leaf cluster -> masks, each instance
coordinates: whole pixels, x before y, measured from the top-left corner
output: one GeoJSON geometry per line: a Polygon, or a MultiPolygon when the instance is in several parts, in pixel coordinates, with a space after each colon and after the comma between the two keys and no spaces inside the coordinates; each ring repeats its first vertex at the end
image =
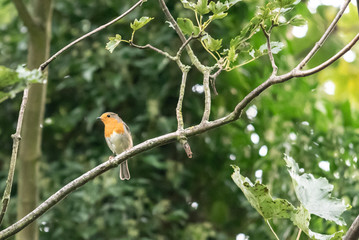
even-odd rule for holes
{"type": "Polygon", "coordinates": [[[311,214],[313,214],[341,225],[345,225],[344,221],[340,215],[351,206],[344,204],[341,200],[331,197],[331,193],[333,189],[333,185],[329,184],[325,178],[316,179],[312,174],[301,173],[297,163],[290,156],[285,156],[284,160],[286,161],[289,173],[292,179],[295,192],[301,204],[297,209],[288,200],[279,198],[275,199],[270,195],[268,187],[258,182],[254,184],[247,178],[241,176],[239,167],[234,167],[234,172],[231,177],[237,185],[243,192],[247,199],[251,204],[262,216],[267,222],[269,219],[282,218],[290,219],[292,222],[312,239],[319,240],[341,239],[344,233],[342,230],[329,235],[325,235],[314,232],[309,229],[311,214]]]}

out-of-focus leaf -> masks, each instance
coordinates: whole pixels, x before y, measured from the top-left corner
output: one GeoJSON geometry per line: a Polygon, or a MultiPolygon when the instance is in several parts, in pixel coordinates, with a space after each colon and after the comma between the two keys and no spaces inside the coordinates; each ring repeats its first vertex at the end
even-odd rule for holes
{"type": "Polygon", "coordinates": [[[120,44],[122,39],[121,35],[117,34],[116,35],[115,37],[108,37],[109,41],[106,45],[106,49],[111,53],[113,52],[116,47],[120,44]]]}
{"type": "Polygon", "coordinates": [[[185,35],[192,35],[192,32],[195,36],[196,35],[199,33],[199,29],[196,25],[195,27],[193,23],[190,19],[186,18],[179,18],[178,17],[177,22],[180,28],[185,35]]]}
{"type": "Polygon", "coordinates": [[[207,35],[202,38],[203,41],[207,48],[211,51],[215,51],[219,50],[222,46],[222,39],[215,39],[211,37],[211,36],[207,34],[207,35]]]}
{"type": "Polygon", "coordinates": [[[307,24],[306,18],[305,20],[301,15],[297,15],[295,16],[288,21],[287,23],[292,25],[295,26],[302,26],[306,24],[307,24]]]}
{"type": "Polygon", "coordinates": [[[130,25],[134,32],[135,31],[141,28],[151,21],[152,20],[155,18],[146,17],[148,16],[144,16],[139,19],[140,20],[135,19],[133,23],[130,24],[130,25]]]}
{"type": "Polygon", "coordinates": [[[228,13],[219,13],[215,14],[211,16],[210,17],[211,20],[222,19],[227,16],[228,13]]]}
{"type": "Polygon", "coordinates": [[[196,5],[196,4],[186,0],[181,0],[182,4],[183,4],[184,8],[190,9],[194,11],[195,11],[196,5]]]}
{"type": "Polygon", "coordinates": [[[205,15],[205,14],[209,13],[210,10],[208,6],[208,0],[198,0],[198,1],[195,8],[197,12],[201,15],[205,15]]]}
{"type": "Polygon", "coordinates": [[[22,92],[26,88],[28,84],[35,83],[42,83],[42,72],[37,69],[29,70],[22,65],[19,65],[15,71],[11,69],[5,67],[0,65],[0,103],[6,100],[6,99],[15,97],[17,93],[22,92]]]}
{"type": "MultiPolygon", "coordinates": [[[[270,42],[271,48],[272,53],[275,54],[279,53],[283,48],[285,46],[284,43],[280,42],[270,42]]],[[[261,45],[259,49],[262,53],[267,53],[268,47],[267,48],[267,43],[266,43],[262,45],[261,45]]]]}
{"type": "Polygon", "coordinates": [[[234,62],[238,57],[238,54],[236,52],[234,47],[231,47],[228,52],[228,59],[230,62],[234,62]]]}
{"type": "Polygon", "coordinates": [[[316,179],[312,174],[308,174],[306,173],[300,174],[299,168],[298,164],[294,160],[294,159],[286,155],[284,159],[287,163],[288,171],[292,179],[296,194],[299,200],[308,211],[310,213],[331,221],[333,221],[340,225],[345,225],[344,219],[341,216],[342,213],[350,207],[350,206],[344,204],[342,200],[331,197],[331,193],[333,189],[333,185],[329,184],[326,178],[320,178],[316,179]]]}

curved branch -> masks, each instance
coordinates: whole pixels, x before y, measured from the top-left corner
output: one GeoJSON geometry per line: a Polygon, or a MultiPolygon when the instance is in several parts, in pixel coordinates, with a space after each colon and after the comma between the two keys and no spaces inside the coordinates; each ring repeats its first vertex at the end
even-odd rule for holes
{"type": "MultiPolygon", "coordinates": [[[[145,0],[140,0],[129,9],[121,15],[120,16],[105,24],[80,37],[64,47],[64,48],[61,49],[52,56],[50,58],[40,65],[39,70],[42,71],[48,66],[48,64],[52,62],[57,57],[65,51],[77,43],[90,36],[96,33],[113,24],[121,19],[127,15],[131,12],[137,7],[142,4],[145,0]]],[[[19,0],[15,0],[17,1],[19,0]]]]}
{"type": "Polygon", "coordinates": [[[334,29],[336,25],[339,20],[343,15],[345,10],[349,4],[351,0],[345,0],[345,1],[341,7],[341,8],[332,22],[328,28],[320,39],[315,45],[312,50],[308,53],[306,57],[300,62],[296,68],[300,70],[306,65],[315,54],[323,45],[326,40],[334,29]]]}
{"type": "Polygon", "coordinates": [[[343,239],[346,240],[355,240],[359,239],[359,217],[358,215],[350,227],[343,239]]]}

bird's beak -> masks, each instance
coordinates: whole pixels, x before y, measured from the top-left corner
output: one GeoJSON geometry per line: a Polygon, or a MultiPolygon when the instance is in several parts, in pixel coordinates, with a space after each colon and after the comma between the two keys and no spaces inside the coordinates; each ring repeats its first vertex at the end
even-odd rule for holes
{"type": "Polygon", "coordinates": [[[100,120],[101,120],[101,117],[98,117],[95,119],[100,120]]]}

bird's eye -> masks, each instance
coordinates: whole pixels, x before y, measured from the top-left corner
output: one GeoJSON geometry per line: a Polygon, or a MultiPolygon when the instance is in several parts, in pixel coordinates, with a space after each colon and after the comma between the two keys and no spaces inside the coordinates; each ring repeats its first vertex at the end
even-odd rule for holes
{"type": "Polygon", "coordinates": [[[110,114],[108,114],[107,117],[110,118],[110,114]]]}

